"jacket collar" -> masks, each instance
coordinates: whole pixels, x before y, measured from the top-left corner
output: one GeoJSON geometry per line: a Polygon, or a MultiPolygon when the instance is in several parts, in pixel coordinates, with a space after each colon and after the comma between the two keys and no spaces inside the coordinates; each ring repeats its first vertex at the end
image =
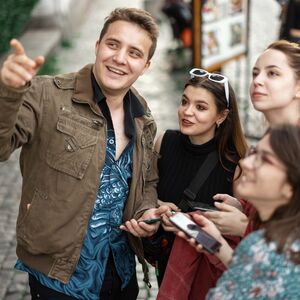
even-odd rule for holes
{"type": "MultiPolygon", "coordinates": [[[[124,107],[125,109],[132,118],[140,117],[146,114],[144,107],[142,105],[134,93],[130,90],[126,93],[126,94],[123,100],[124,102],[124,107]]],[[[105,101],[105,96],[104,96],[100,87],[96,80],[96,79],[93,73],[91,73],[93,92],[94,90],[94,97],[99,106],[101,106],[100,103],[101,102],[105,101]]]]}
{"type": "MultiPolygon", "coordinates": [[[[92,80],[92,72],[93,64],[88,64],[76,73],[74,79],[74,73],[62,75],[55,76],[54,81],[57,87],[61,89],[74,89],[73,99],[77,102],[84,103],[88,103],[94,110],[99,111],[94,92],[92,80]]],[[[150,116],[150,112],[148,107],[145,101],[137,92],[134,88],[130,88],[130,89],[126,95],[130,98],[130,106],[131,112],[134,117],[150,116]]],[[[100,88],[99,88],[101,95],[104,97],[102,93],[100,88]]]]}

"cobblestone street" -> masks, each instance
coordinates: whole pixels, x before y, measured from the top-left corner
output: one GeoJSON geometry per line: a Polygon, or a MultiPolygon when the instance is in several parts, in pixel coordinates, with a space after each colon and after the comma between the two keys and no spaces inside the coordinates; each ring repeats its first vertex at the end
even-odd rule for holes
{"type": "MultiPolygon", "coordinates": [[[[8,161],[0,164],[0,300],[30,300],[27,279],[27,274],[19,272],[13,269],[16,259],[15,248],[16,244],[15,237],[15,225],[21,191],[21,178],[18,161],[19,151],[16,151],[8,161]]],[[[146,99],[158,124],[158,134],[169,128],[177,128],[177,107],[183,86],[184,79],[190,66],[180,72],[174,72],[168,56],[169,46],[172,42],[172,36],[169,24],[162,22],[160,39],[158,44],[158,48],[149,71],[136,82],[135,86],[146,99]]],[[[249,60],[243,59],[240,63],[234,62],[229,64],[224,68],[224,72],[230,79],[234,86],[240,85],[239,94],[245,103],[241,104],[242,111],[248,103],[248,92],[245,80],[249,80],[250,69],[248,68],[247,63],[253,64],[255,57],[273,40],[277,38],[279,7],[275,0],[252,0],[250,16],[250,56],[249,60]],[[241,78],[236,77],[236,68],[241,68],[241,78]]],[[[114,7],[128,5],[129,1],[119,0],[104,1],[100,0],[92,0],[83,22],[72,39],[70,48],[59,48],[55,51],[60,74],[78,70],[84,65],[94,61],[94,46],[104,19],[114,7]]],[[[150,281],[153,287],[149,290],[142,281],[143,274],[139,265],[137,269],[140,288],[140,293],[138,299],[155,299],[157,294],[157,286],[153,268],[151,268],[150,281]]],[[[261,118],[250,108],[247,112],[249,120],[245,126],[253,134],[259,132],[260,123],[256,120],[261,118]]],[[[144,8],[144,0],[130,0],[130,6],[144,8]]],[[[241,112],[245,117],[246,111],[241,112]]]]}

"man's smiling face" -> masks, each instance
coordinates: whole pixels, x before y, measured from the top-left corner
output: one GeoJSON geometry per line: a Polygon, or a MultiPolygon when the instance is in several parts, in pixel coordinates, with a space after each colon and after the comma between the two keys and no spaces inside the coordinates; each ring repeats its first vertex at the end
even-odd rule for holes
{"type": "Polygon", "coordinates": [[[107,31],[101,41],[97,41],[95,51],[96,59],[93,71],[97,81],[105,95],[120,95],[125,94],[134,82],[148,69],[150,62],[148,59],[149,52],[152,42],[147,32],[136,24],[124,21],[116,21],[110,25],[107,31]]]}

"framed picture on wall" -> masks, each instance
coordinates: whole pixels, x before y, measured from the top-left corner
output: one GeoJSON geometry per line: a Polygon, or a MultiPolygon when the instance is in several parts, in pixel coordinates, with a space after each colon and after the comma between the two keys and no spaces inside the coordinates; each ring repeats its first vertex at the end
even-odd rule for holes
{"type": "Polygon", "coordinates": [[[193,7],[193,61],[193,65],[211,70],[220,69],[223,64],[242,55],[246,54],[248,47],[247,43],[248,33],[248,0],[193,0],[193,7]]]}

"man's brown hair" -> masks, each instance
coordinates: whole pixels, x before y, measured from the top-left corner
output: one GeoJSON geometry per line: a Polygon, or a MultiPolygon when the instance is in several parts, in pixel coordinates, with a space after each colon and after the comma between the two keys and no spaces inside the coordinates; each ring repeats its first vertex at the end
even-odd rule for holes
{"type": "Polygon", "coordinates": [[[117,21],[124,21],[136,24],[147,32],[152,42],[151,48],[149,49],[148,60],[151,59],[155,51],[157,45],[157,41],[159,33],[158,26],[155,20],[152,15],[148,12],[142,9],[132,8],[118,8],[113,10],[107,18],[106,16],[105,22],[100,34],[99,40],[100,42],[108,29],[109,25],[117,21]]]}

